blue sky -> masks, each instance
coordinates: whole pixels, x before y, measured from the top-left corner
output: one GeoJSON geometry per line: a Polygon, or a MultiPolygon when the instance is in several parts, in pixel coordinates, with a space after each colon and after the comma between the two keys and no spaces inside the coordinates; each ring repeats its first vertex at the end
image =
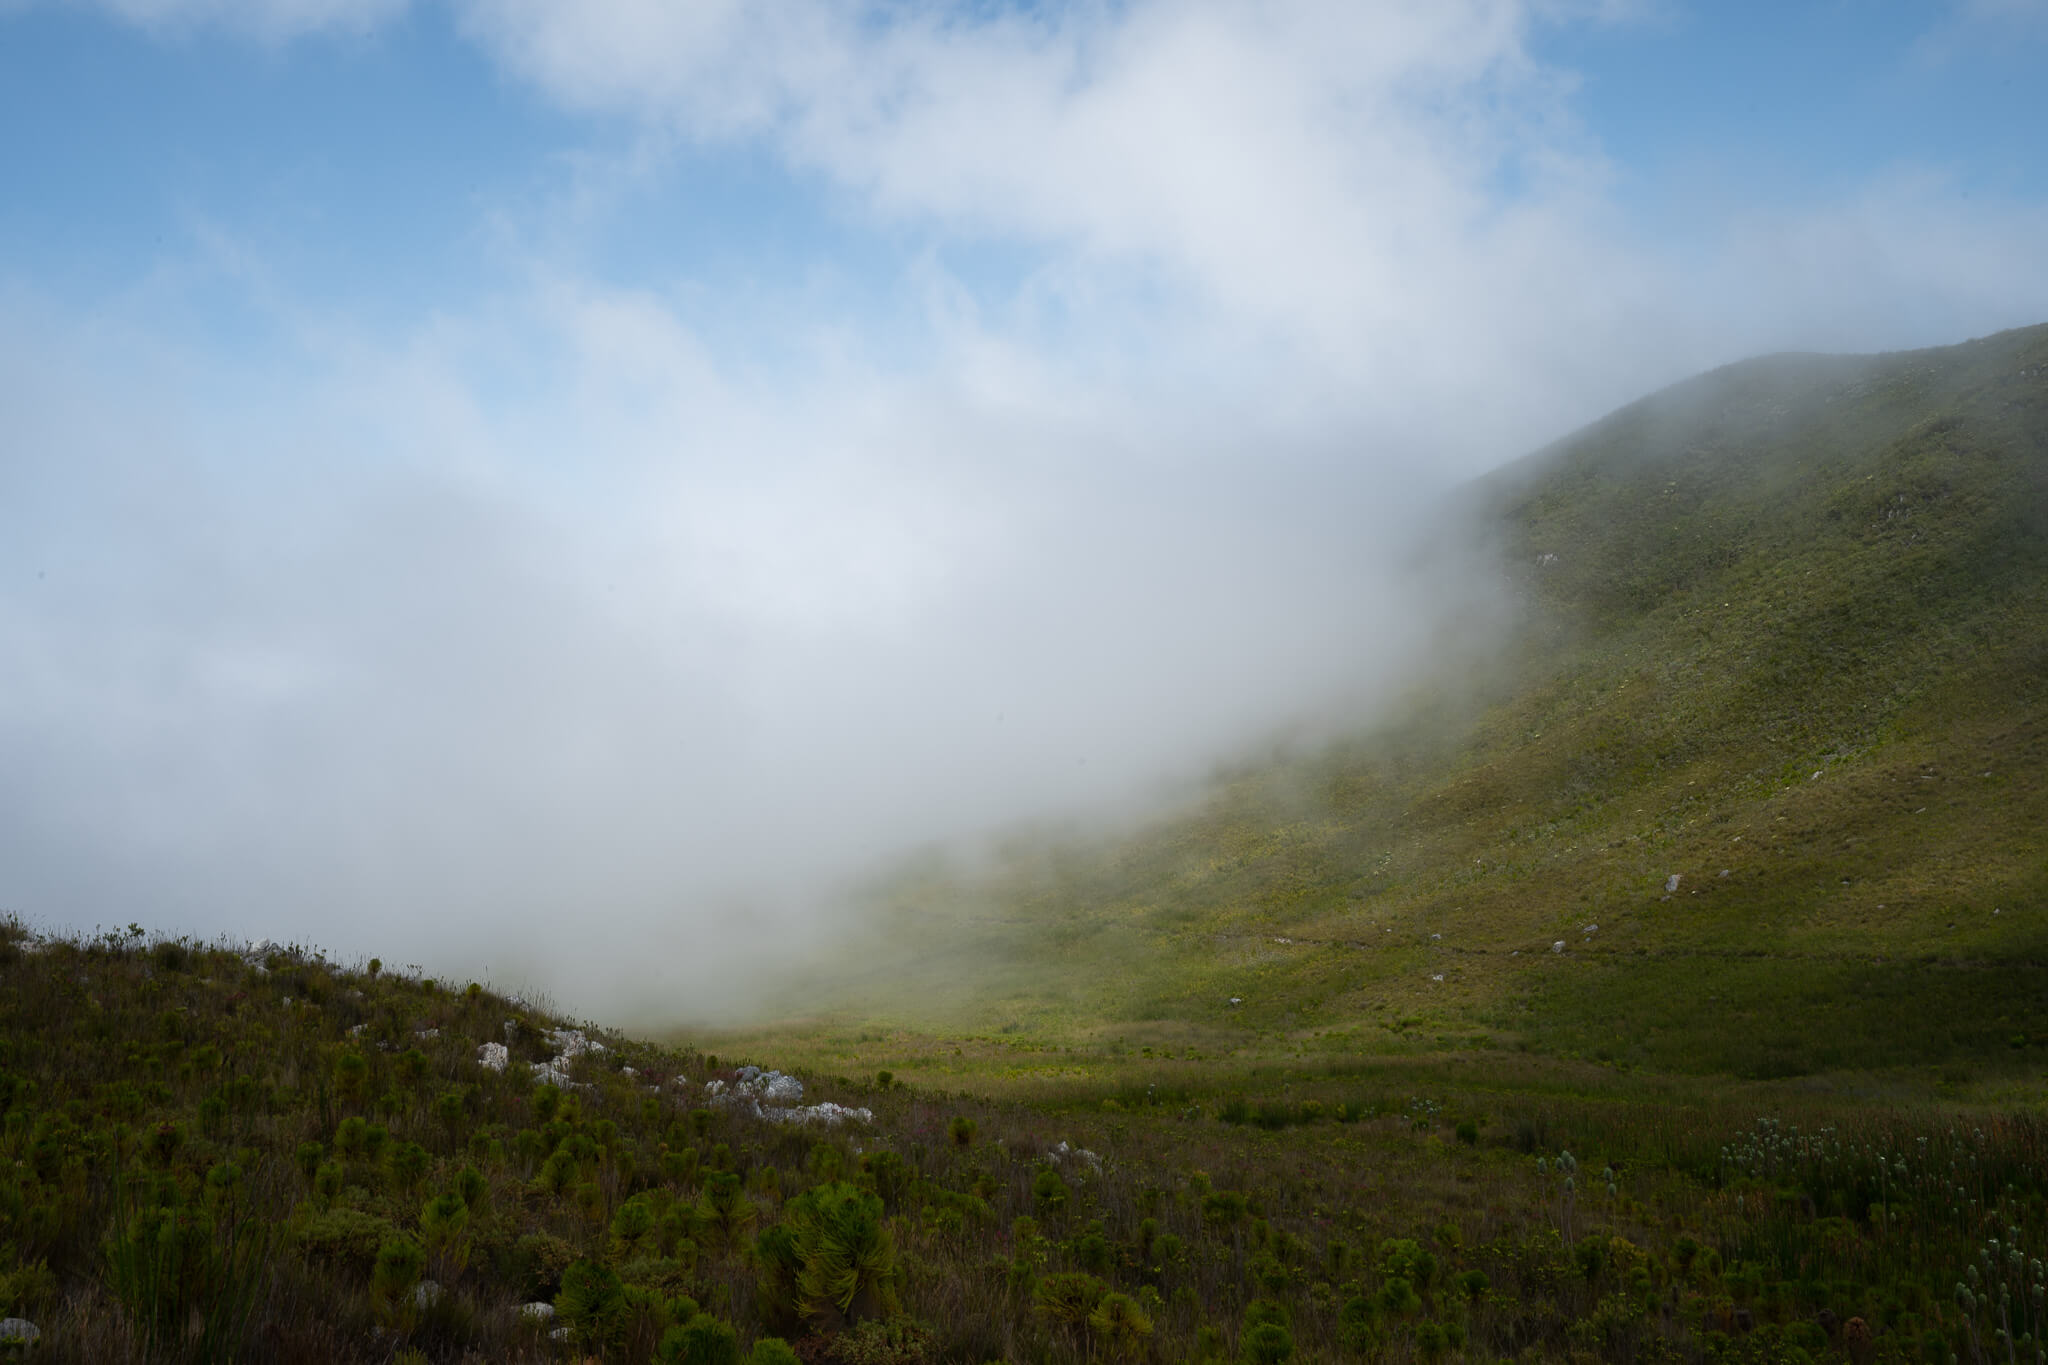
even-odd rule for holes
{"type": "MultiPolygon", "coordinates": [[[[354,21],[345,6],[272,5],[282,20],[231,19],[234,8],[172,4],[13,4],[0,18],[0,159],[10,190],[0,207],[0,244],[11,273],[65,299],[99,299],[232,246],[250,252],[294,300],[394,325],[428,308],[473,306],[537,251],[620,286],[713,288],[737,311],[798,279],[823,294],[801,304],[864,324],[899,315],[905,262],[935,251],[999,303],[1047,243],[1027,227],[877,209],[859,189],[780,153],[772,136],[695,137],[604,100],[565,100],[494,51],[472,7],[371,5],[354,21]]],[[[2048,48],[2048,20],[2041,5],[1824,0],[1802,4],[1663,5],[1522,19],[1526,55],[1566,87],[1556,111],[1569,151],[1600,163],[1604,198],[1625,232],[1676,239],[1707,253],[1731,216],[1828,208],[1891,176],[1927,176],[1958,204],[2031,205],[2048,196],[2048,162],[2037,146],[2048,97],[2036,75],[2048,48]]],[[[183,323],[234,328],[240,300],[234,287],[187,301],[183,323]]],[[[1511,196],[1522,180],[1504,163],[1498,184],[1511,196]]]]}
{"type": "MultiPolygon", "coordinates": [[[[621,946],[738,915],[828,938],[845,881],[895,848],[1061,810],[1111,810],[1286,726],[1354,726],[1407,680],[1444,611],[1473,609],[1477,578],[1404,576],[1413,529],[1442,491],[1662,383],[1761,350],[1932,345],[2048,318],[2047,4],[2039,0],[1697,4],[1666,0],[1131,0],[1034,6],[506,0],[0,0],[0,678],[0,906],[58,926],[134,919],[206,933],[318,937],[339,950],[471,962],[477,936],[601,905],[587,957],[500,948],[488,967],[576,996],[621,946]]],[[[738,947],[695,968],[705,998],[749,979],[738,947]]]]}

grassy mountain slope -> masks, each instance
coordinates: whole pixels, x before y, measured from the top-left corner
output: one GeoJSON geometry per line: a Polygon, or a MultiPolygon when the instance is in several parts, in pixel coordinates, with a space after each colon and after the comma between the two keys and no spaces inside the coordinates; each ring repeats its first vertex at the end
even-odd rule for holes
{"type": "Polygon", "coordinates": [[[1005,1047],[1099,1040],[1263,1054],[1351,1054],[1509,1045],[1670,1069],[1777,1075],[1836,1068],[1940,1064],[1959,1074],[2035,1068],[2048,1041],[2048,483],[2048,326],[1937,350],[1864,358],[1773,356],[1718,370],[1628,407],[1473,488],[1466,512],[1497,543],[1522,626],[1484,675],[1450,679],[1395,724],[1332,749],[1253,765],[1219,780],[1203,806],[1113,842],[1019,843],[993,877],[926,869],[892,886],[896,941],[918,944],[916,1010],[886,975],[860,1007],[1005,1047]]]}

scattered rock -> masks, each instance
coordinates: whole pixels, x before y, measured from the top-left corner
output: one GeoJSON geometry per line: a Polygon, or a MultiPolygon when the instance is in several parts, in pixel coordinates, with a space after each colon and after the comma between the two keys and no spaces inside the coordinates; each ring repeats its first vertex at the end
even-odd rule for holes
{"type": "Polygon", "coordinates": [[[558,1327],[549,1333],[550,1339],[559,1342],[567,1342],[570,1336],[570,1329],[566,1327],[558,1327]]]}
{"type": "Polygon", "coordinates": [[[1599,927],[1598,923],[1590,923],[1582,927],[1582,933],[1589,936],[1598,931],[1599,927]]]}
{"type": "Polygon", "coordinates": [[[1551,951],[1555,954],[1562,954],[1566,948],[1566,940],[1556,940],[1551,947],[1551,951]]]}
{"type": "Polygon", "coordinates": [[[416,1286],[412,1295],[413,1306],[423,1312],[439,1303],[443,1295],[442,1287],[435,1280],[425,1279],[416,1286]]]}
{"type": "Polygon", "coordinates": [[[849,1107],[827,1101],[813,1106],[785,1108],[768,1107],[756,1110],[756,1116],[767,1122],[800,1125],[818,1124],[829,1128],[850,1122],[865,1125],[873,1122],[872,1111],[864,1107],[849,1107]]]}
{"type": "Polygon", "coordinates": [[[589,1053],[598,1054],[607,1050],[602,1043],[591,1039],[581,1030],[561,1029],[552,1031],[547,1035],[549,1044],[557,1050],[557,1063],[589,1053]]]}
{"type": "Polygon", "coordinates": [[[1668,876],[1665,883],[1665,893],[1674,894],[1679,888],[1682,878],[1680,874],[1673,873],[1668,876]]]}
{"type": "Polygon", "coordinates": [[[16,1317],[10,1317],[0,1321],[0,1343],[19,1343],[33,1345],[41,1336],[41,1330],[29,1320],[16,1317]]]}
{"type": "Polygon", "coordinates": [[[509,1063],[509,1050],[506,1045],[494,1042],[487,1042],[479,1046],[477,1061],[480,1066],[490,1071],[502,1073],[509,1063]]]}
{"type": "Polygon", "coordinates": [[[1233,996],[1228,999],[1228,1004],[1233,1007],[1241,1006],[1243,1002],[1243,997],[1233,996]]]}
{"type": "Polygon", "coordinates": [[[1439,983],[1443,982],[1445,978],[1443,974],[1433,974],[1431,977],[1431,981],[1439,983]]]}
{"type": "Polygon", "coordinates": [[[535,1322],[547,1322],[555,1316],[555,1309],[552,1304],[544,1301],[536,1301],[520,1305],[516,1311],[520,1318],[535,1322]]]}
{"type": "Polygon", "coordinates": [[[571,1089],[576,1084],[565,1069],[558,1064],[564,1059],[557,1058],[554,1062],[532,1064],[529,1072],[536,1084],[551,1084],[560,1089],[571,1089]]]}

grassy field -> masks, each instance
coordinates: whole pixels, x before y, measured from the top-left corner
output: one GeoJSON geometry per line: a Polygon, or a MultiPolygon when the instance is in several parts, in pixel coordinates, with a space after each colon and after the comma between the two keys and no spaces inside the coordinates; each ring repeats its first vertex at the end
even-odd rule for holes
{"type": "Polygon", "coordinates": [[[1506,1049],[1664,1070],[1752,1077],[1915,1067],[1949,1086],[2039,1074],[2048,1042],[2048,545],[2048,329],[2034,328],[1943,350],[1862,359],[1775,357],[1734,366],[1636,404],[1478,486],[1458,514],[1499,545],[1500,571],[1519,600],[1520,631],[1456,678],[1432,682],[1400,718],[1328,748],[1248,762],[1219,778],[1198,804],[1114,840],[1019,838],[971,873],[936,857],[878,889],[874,968],[818,1020],[745,1037],[865,1066],[882,1053],[844,1038],[876,1029],[1006,1039],[1012,1051],[1154,1044],[1219,1056],[1395,1056],[1444,1049],[1506,1049]]]}
{"type": "Polygon", "coordinates": [[[1492,544],[1520,624],[1348,740],[1241,761],[1180,810],[1101,838],[1020,833],[984,858],[931,853],[872,887],[873,938],[771,1025],[656,1040],[576,1025],[526,1001],[294,949],[201,944],[140,929],[55,939],[0,921],[0,1314],[35,1323],[33,1358],[90,1361],[622,1361],[730,1365],[1177,1361],[1702,1365],[2048,1365],[2048,784],[2048,327],[1935,351],[1860,360],[1781,356],[1728,368],[1637,404],[1474,488],[1455,516],[1492,544]]]}

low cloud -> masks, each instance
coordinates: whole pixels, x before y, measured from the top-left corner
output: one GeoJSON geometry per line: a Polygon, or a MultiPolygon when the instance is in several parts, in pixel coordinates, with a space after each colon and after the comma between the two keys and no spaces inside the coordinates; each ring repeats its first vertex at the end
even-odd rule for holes
{"type": "MultiPolygon", "coordinates": [[[[280,938],[544,986],[593,1013],[731,1011],[780,963],[833,941],[847,884],[905,848],[1059,810],[1122,812],[1282,727],[1357,724],[1414,675],[1471,580],[1414,572],[1426,511],[1444,490],[1664,381],[1761,349],[1922,345],[2048,316],[2041,204],[1958,205],[1935,172],[1903,168],[1840,203],[1796,209],[1704,196],[1698,239],[1681,248],[1636,236],[1614,205],[1601,148],[1573,116],[1571,77],[1532,55],[1534,24],[1622,21],[1634,6],[1177,2],[1011,9],[461,0],[461,29],[540,96],[609,129],[552,201],[492,206],[495,294],[422,303],[399,325],[338,316],[227,233],[167,273],[266,316],[262,353],[198,339],[191,297],[60,298],[16,282],[0,315],[0,821],[0,905],[48,923],[126,922],[280,938]],[[886,263],[881,314],[821,302],[800,278],[744,295],[726,281],[617,279],[585,264],[577,235],[710,146],[756,156],[886,263]],[[751,310],[790,320],[765,351],[734,344],[724,319],[751,310]]],[[[387,24],[403,5],[130,0],[116,11],[149,25],[235,25],[273,37],[387,24]]]]}

